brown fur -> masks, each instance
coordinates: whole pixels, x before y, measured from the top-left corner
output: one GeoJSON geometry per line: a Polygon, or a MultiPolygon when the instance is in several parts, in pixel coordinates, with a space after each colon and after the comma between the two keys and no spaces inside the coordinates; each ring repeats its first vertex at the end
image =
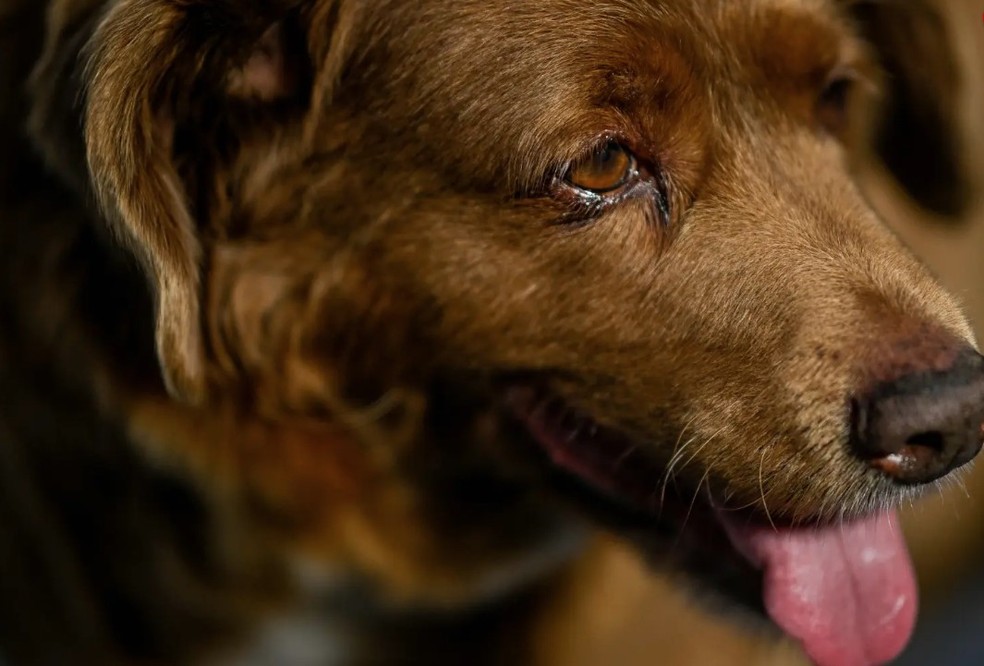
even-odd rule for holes
{"type": "Polygon", "coordinates": [[[386,651],[512,663],[536,653],[531,627],[552,579],[577,550],[587,525],[504,414],[500,386],[517,381],[547,388],[606,425],[650,443],[625,457],[671,469],[688,496],[706,484],[733,508],[763,502],[771,520],[808,521],[855,515],[898,500],[900,494],[846,452],[845,406],[851,394],[908,369],[934,369],[972,337],[957,305],[886,229],[860,196],[848,165],[864,133],[816,100],[832,71],[877,76],[872,55],[846,8],[835,2],[600,2],[586,15],[583,3],[274,1],[54,0],[42,9],[27,1],[0,4],[2,89],[14,96],[2,130],[14,149],[2,166],[3,311],[11,326],[0,333],[0,438],[13,443],[10,478],[36,479],[2,503],[10,530],[36,530],[22,550],[2,559],[14,584],[40,568],[52,588],[32,599],[36,610],[0,613],[4,646],[25,662],[58,659],[61,650],[91,664],[138,660],[185,663],[253,625],[246,619],[279,603],[298,562],[317,562],[331,582],[327,615],[346,629],[350,663],[386,651]],[[662,221],[644,197],[630,198],[595,216],[579,211],[555,191],[554,178],[605,134],[617,135],[666,180],[671,218],[662,221]],[[78,633],[52,644],[53,627],[69,625],[78,633]],[[674,445],[697,442],[682,465],[674,445]],[[457,630],[474,640],[443,644],[457,630]],[[342,613],[348,594],[364,601],[342,613]],[[54,558],[32,561],[35,547],[54,558]]]}

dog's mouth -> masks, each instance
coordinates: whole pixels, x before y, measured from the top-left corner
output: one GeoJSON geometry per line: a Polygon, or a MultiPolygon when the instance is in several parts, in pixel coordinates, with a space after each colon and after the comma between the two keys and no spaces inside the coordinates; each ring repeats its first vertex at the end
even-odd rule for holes
{"type": "Polygon", "coordinates": [[[717,506],[710,493],[669,483],[661,467],[646,458],[641,443],[571,408],[561,400],[523,387],[509,390],[507,405],[567,484],[595,499],[591,504],[621,532],[651,552],[659,552],[736,602],[765,612],[775,624],[801,644],[808,655],[820,666],[861,666],[888,662],[898,656],[908,641],[915,622],[916,588],[910,559],[894,513],[888,511],[849,523],[790,527],[750,511],[728,511],[717,506]]]}

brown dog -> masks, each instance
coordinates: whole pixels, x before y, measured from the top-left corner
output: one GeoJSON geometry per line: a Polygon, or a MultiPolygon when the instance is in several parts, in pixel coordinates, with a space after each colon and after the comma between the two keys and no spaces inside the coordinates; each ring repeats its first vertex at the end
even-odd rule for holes
{"type": "Polygon", "coordinates": [[[916,605],[911,570],[890,509],[977,454],[984,420],[984,366],[958,307],[880,223],[855,189],[848,165],[866,131],[864,87],[875,70],[864,29],[885,55],[904,112],[879,121],[880,151],[925,202],[943,210],[960,205],[961,158],[942,131],[916,163],[892,141],[913,126],[939,129],[949,118],[945,78],[909,77],[913,5],[839,3],[829,0],[536,2],[128,0],[7,1],[3,16],[4,91],[28,90],[6,107],[0,245],[4,260],[0,346],[5,533],[18,535],[3,556],[2,644],[17,662],[189,662],[235,635],[303,578],[319,591],[340,663],[515,663],[529,658],[530,628],[552,580],[579,551],[590,524],[610,528],[724,598],[764,611],[821,665],[881,663],[899,653],[911,629],[916,605]]]}

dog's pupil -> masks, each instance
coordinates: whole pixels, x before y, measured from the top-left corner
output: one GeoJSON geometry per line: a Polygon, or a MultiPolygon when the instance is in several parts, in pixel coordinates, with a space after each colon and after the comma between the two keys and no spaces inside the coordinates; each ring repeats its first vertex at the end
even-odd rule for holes
{"type": "Polygon", "coordinates": [[[611,174],[613,169],[617,165],[613,165],[613,161],[617,158],[621,148],[613,142],[609,142],[596,156],[595,163],[595,169],[599,172],[605,174],[611,174]]]}

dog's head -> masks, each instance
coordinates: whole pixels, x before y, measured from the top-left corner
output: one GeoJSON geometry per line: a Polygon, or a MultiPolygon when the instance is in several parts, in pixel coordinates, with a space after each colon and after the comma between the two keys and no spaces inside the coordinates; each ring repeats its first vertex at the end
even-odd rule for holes
{"type": "MultiPolygon", "coordinates": [[[[456,546],[490,569],[503,551],[462,535],[489,534],[525,551],[552,537],[553,504],[522,524],[542,486],[641,539],[673,543],[672,558],[727,591],[762,602],[756,570],[764,571],[766,609],[821,662],[890,658],[901,646],[912,622],[912,586],[906,557],[887,510],[910,491],[966,463],[979,449],[984,418],[984,369],[959,308],[870,211],[848,173],[856,104],[864,104],[874,56],[845,6],[824,0],[725,2],[466,2],[322,0],[267,2],[120,0],[100,17],[86,53],[84,123],[89,176],[110,220],[145,264],[157,301],[157,348],[169,389],[204,416],[237,404],[268,438],[229,435],[224,450],[241,446],[271,465],[258,478],[288,468],[298,475],[276,480],[278,497],[302,487],[309,502],[336,501],[297,479],[328,478],[274,462],[287,439],[315,451],[336,446],[314,437],[277,437],[300,423],[344,423],[355,499],[373,505],[372,520],[384,525],[408,505],[427,507],[445,566],[456,546]],[[401,498],[377,501],[383,477],[400,479],[401,498]],[[400,444],[387,444],[389,433],[409,423],[400,444]]],[[[381,570],[399,539],[378,536],[362,551],[360,565],[381,570]]],[[[368,539],[335,513],[335,541],[368,539]]],[[[322,450],[309,465],[338,463],[322,450]]]]}

